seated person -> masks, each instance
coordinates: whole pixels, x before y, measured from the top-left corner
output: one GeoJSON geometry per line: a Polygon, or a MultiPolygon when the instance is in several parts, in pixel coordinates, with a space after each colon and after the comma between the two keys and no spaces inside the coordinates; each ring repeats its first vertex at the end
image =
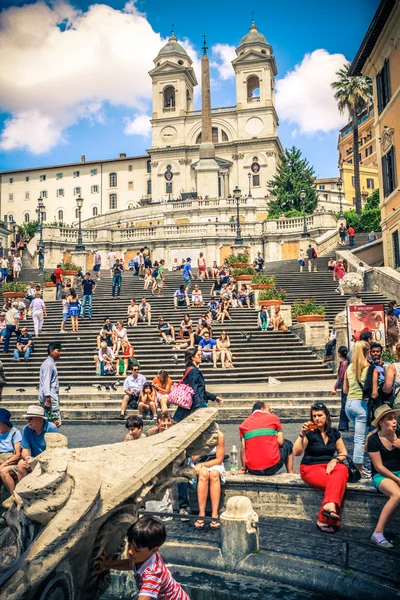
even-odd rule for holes
{"type": "Polygon", "coordinates": [[[30,282],[26,293],[26,299],[30,301],[31,303],[35,296],[34,296],[36,291],[34,282],[30,282]]]}
{"type": "Polygon", "coordinates": [[[114,326],[108,317],[104,318],[104,323],[97,337],[97,348],[100,348],[100,345],[102,341],[106,341],[108,347],[113,347],[112,332],[114,326]]]}
{"type": "Polygon", "coordinates": [[[336,265],[336,261],[331,257],[328,262],[327,269],[329,271],[333,273],[335,265],[336,265]]]}
{"type": "Polygon", "coordinates": [[[126,377],[127,371],[132,369],[134,356],[134,348],[131,344],[128,339],[122,340],[122,342],[120,351],[118,355],[119,363],[119,373],[126,377]],[[123,370],[121,374],[121,366],[123,370]]]}
{"type": "Polygon", "coordinates": [[[221,365],[223,369],[229,368],[232,369],[234,368],[232,360],[232,354],[230,350],[230,339],[228,335],[226,330],[222,330],[220,338],[218,338],[216,346],[217,354],[217,361],[221,358],[221,365]]]}
{"type": "Polygon", "coordinates": [[[146,382],[144,385],[140,394],[138,405],[139,416],[142,417],[143,415],[143,410],[147,414],[150,410],[155,421],[157,418],[157,392],[155,388],[152,383],[146,382]]]}
{"type": "Polygon", "coordinates": [[[218,275],[212,286],[210,291],[210,295],[216,297],[214,296],[219,296],[221,293],[222,288],[222,284],[220,276],[218,275]]]}
{"type": "Polygon", "coordinates": [[[97,355],[94,356],[94,361],[96,369],[100,375],[115,375],[116,371],[115,356],[113,351],[111,347],[108,347],[106,341],[101,341],[99,350],[97,355]]]}
{"type": "Polygon", "coordinates": [[[173,420],[171,415],[166,411],[158,414],[157,419],[156,425],[152,427],[147,430],[147,437],[160,433],[168,429],[173,426],[173,420]]]}
{"type": "Polygon", "coordinates": [[[22,358],[27,361],[30,357],[34,349],[33,339],[31,334],[29,334],[27,329],[25,326],[20,329],[20,332],[17,338],[16,348],[14,351],[14,360],[18,361],[22,358]]]}
{"type": "Polygon", "coordinates": [[[150,268],[148,268],[145,270],[144,277],[144,284],[143,289],[146,290],[150,288],[148,287],[152,287],[153,281],[152,272],[150,268]]]}
{"type": "Polygon", "coordinates": [[[193,456],[192,459],[198,480],[197,487],[197,493],[199,509],[199,516],[194,525],[196,529],[204,529],[205,525],[205,512],[208,495],[210,495],[212,511],[211,515],[213,519],[210,523],[210,529],[219,529],[221,524],[217,520],[219,517],[219,506],[221,494],[221,487],[225,482],[226,473],[224,468],[225,446],[224,434],[220,430],[218,433],[218,441],[217,445],[209,455],[201,456],[193,456]]]}
{"type": "Polygon", "coordinates": [[[203,339],[199,342],[199,347],[202,351],[202,356],[203,362],[213,362],[213,368],[216,369],[217,367],[217,362],[216,343],[215,339],[211,338],[209,332],[207,331],[203,334],[203,339]]]}
{"type": "Polygon", "coordinates": [[[340,433],[337,429],[331,426],[331,418],[329,410],[323,403],[318,402],[311,406],[310,415],[310,421],[304,424],[300,433],[293,447],[294,456],[304,455],[300,467],[301,478],[312,487],[325,490],[323,499],[317,519],[317,526],[321,532],[330,534],[335,533],[340,524],[340,509],[345,492],[348,475],[348,469],[343,463],[347,455],[347,451],[340,433]]]}
{"type": "Polygon", "coordinates": [[[385,549],[393,548],[393,544],[385,538],[384,531],[389,522],[393,519],[399,507],[400,467],[400,432],[397,422],[397,418],[400,414],[400,409],[393,409],[385,403],[376,409],[372,426],[377,428],[367,436],[366,447],[371,460],[372,474],[372,485],[382,494],[389,499],[383,508],[371,539],[372,542],[385,549]]]}
{"type": "Polygon", "coordinates": [[[280,421],[278,417],[270,412],[270,407],[265,401],[257,401],[253,406],[252,411],[252,415],[246,418],[239,428],[242,446],[241,455],[243,473],[248,472],[254,475],[274,476],[284,465],[288,473],[293,473],[293,456],[292,451],[293,445],[291,441],[284,439],[283,429],[280,421]],[[253,432],[260,433],[254,436],[253,432]]]}
{"type": "Polygon", "coordinates": [[[63,283],[63,287],[64,291],[69,292],[72,288],[72,281],[69,277],[65,279],[63,283]]]}
{"type": "Polygon", "coordinates": [[[231,289],[229,288],[229,284],[225,283],[222,287],[220,296],[222,300],[224,300],[228,303],[228,307],[233,305],[233,293],[231,289]]]}
{"type": "Polygon", "coordinates": [[[128,318],[127,323],[128,327],[131,326],[136,327],[138,323],[139,315],[139,308],[134,298],[131,298],[129,306],[128,304],[127,313],[128,318]]]}
{"type": "Polygon", "coordinates": [[[131,375],[126,378],[124,382],[124,396],[121,405],[121,409],[119,419],[121,420],[125,419],[126,412],[128,405],[134,409],[136,409],[139,400],[140,394],[146,381],[146,377],[139,373],[139,365],[133,365],[131,375]]]}
{"type": "Polygon", "coordinates": [[[189,307],[190,301],[189,303],[189,298],[187,293],[185,285],[180,285],[179,289],[176,290],[174,294],[174,308],[176,309],[179,307],[189,307]]]}
{"type": "Polygon", "coordinates": [[[133,271],[134,269],[135,263],[133,259],[131,259],[128,264],[128,269],[129,271],[133,271]]]}
{"type": "Polygon", "coordinates": [[[251,308],[251,301],[250,303],[251,295],[252,291],[250,287],[245,284],[242,284],[238,292],[238,296],[237,299],[240,307],[243,308],[243,305],[246,304],[248,308],[251,308]]]}
{"type": "Polygon", "coordinates": [[[209,332],[211,337],[212,337],[211,326],[211,320],[209,316],[205,313],[203,313],[199,319],[198,324],[196,327],[196,334],[200,336],[203,336],[204,332],[207,331],[209,332]]]}
{"type": "Polygon", "coordinates": [[[142,438],[146,437],[143,431],[143,419],[137,416],[129,416],[126,421],[125,426],[128,431],[125,436],[124,441],[133,441],[142,438]]]}
{"type": "Polygon", "coordinates": [[[268,313],[267,308],[266,306],[263,306],[259,312],[258,315],[258,320],[257,324],[259,329],[267,331],[267,330],[271,325],[271,320],[268,313]]]}
{"type": "Polygon", "coordinates": [[[332,361],[333,359],[333,352],[336,346],[336,336],[337,338],[336,330],[337,329],[333,328],[330,334],[329,339],[326,345],[325,346],[325,353],[324,362],[332,361]]]}
{"type": "Polygon", "coordinates": [[[207,307],[212,319],[216,320],[217,318],[217,313],[219,305],[219,303],[215,296],[211,296],[210,301],[207,305],[207,307]]]}
{"type": "Polygon", "coordinates": [[[21,443],[22,437],[21,432],[11,423],[11,413],[4,408],[0,408],[0,480],[11,495],[15,487],[14,477],[16,476],[17,468],[17,464],[21,455],[21,443]]]}
{"type": "Polygon", "coordinates": [[[209,270],[210,274],[210,278],[215,278],[217,277],[219,273],[219,269],[216,261],[214,261],[212,267],[211,266],[209,270]]]}
{"type": "Polygon", "coordinates": [[[179,270],[179,266],[178,259],[176,258],[174,258],[171,265],[170,269],[171,271],[175,271],[179,270]]]}
{"type": "Polygon", "coordinates": [[[232,319],[229,313],[229,302],[225,300],[221,300],[218,309],[217,317],[217,321],[224,323],[225,318],[229,319],[227,320],[232,320],[232,319]]]}
{"type": "Polygon", "coordinates": [[[182,340],[186,338],[191,338],[193,331],[193,324],[189,314],[187,314],[189,313],[185,314],[183,319],[180,324],[180,337],[182,340]]]}
{"type": "Polygon", "coordinates": [[[113,346],[113,350],[115,355],[119,354],[123,340],[127,339],[128,335],[127,330],[124,326],[124,322],[120,319],[113,328],[112,332],[113,346]]]}
{"type": "Polygon", "coordinates": [[[168,344],[173,343],[171,342],[175,343],[175,330],[173,326],[169,322],[165,322],[164,318],[163,317],[159,317],[158,328],[162,341],[168,344]]]}
{"type": "Polygon", "coordinates": [[[272,318],[271,318],[274,332],[275,331],[288,331],[288,328],[285,323],[282,315],[280,311],[280,307],[279,305],[275,305],[272,310],[272,318]]]}
{"type": "Polygon", "coordinates": [[[151,325],[151,307],[149,303],[147,302],[146,298],[142,298],[141,302],[139,305],[139,322],[144,322],[147,316],[148,325],[151,325]]]}
{"type": "Polygon", "coordinates": [[[197,307],[202,306],[203,306],[203,299],[202,292],[199,288],[197,284],[196,283],[192,292],[192,305],[197,307]]]}
{"type": "Polygon", "coordinates": [[[159,402],[162,412],[168,411],[168,396],[171,390],[172,386],[172,380],[169,375],[167,371],[163,370],[159,370],[156,377],[154,377],[152,382],[157,392],[157,401],[159,402]]]}
{"type": "Polygon", "coordinates": [[[2,342],[6,334],[7,328],[6,317],[4,312],[1,312],[0,315],[0,335],[2,339],[2,342]]]}

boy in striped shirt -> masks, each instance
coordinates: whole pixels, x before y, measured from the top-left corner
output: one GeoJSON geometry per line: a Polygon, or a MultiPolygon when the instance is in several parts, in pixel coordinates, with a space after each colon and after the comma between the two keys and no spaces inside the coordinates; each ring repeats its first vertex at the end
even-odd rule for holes
{"type": "Polygon", "coordinates": [[[133,570],[139,594],[138,600],[148,600],[152,599],[163,600],[191,600],[188,596],[174,579],[162,559],[158,551],[166,539],[166,528],[162,521],[152,516],[142,516],[128,530],[127,534],[129,558],[120,560],[107,560],[103,553],[97,560],[96,569],[98,573],[111,569],[118,570],[133,570]]]}

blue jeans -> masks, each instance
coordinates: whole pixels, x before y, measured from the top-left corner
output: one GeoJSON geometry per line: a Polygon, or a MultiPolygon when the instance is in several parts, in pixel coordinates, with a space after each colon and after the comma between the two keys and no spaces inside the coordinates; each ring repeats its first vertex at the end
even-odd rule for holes
{"type": "Polygon", "coordinates": [[[58,301],[61,297],[61,294],[63,286],[62,282],[56,282],[56,298],[58,301]]]}
{"type": "Polygon", "coordinates": [[[345,394],[342,390],[341,395],[341,405],[339,421],[339,430],[348,430],[349,428],[349,420],[346,414],[345,407],[347,399],[347,394],[345,394]]]}
{"type": "Polygon", "coordinates": [[[29,360],[30,356],[31,355],[33,350],[32,346],[29,346],[24,352],[17,349],[14,350],[14,359],[19,359],[23,354],[23,356],[25,360],[29,360]]]}
{"type": "Polygon", "coordinates": [[[6,333],[4,339],[4,352],[7,353],[8,353],[9,349],[10,341],[11,336],[13,332],[16,332],[16,328],[15,325],[7,325],[6,328],[6,333]]]}
{"type": "Polygon", "coordinates": [[[357,464],[363,464],[364,460],[364,444],[368,429],[367,422],[367,401],[352,399],[347,399],[345,407],[345,411],[348,418],[355,430],[354,437],[353,461],[357,464]]]}
{"type": "Polygon", "coordinates": [[[120,295],[120,290],[122,282],[122,277],[119,275],[115,275],[113,276],[112,287],[112,296],[118,295],[119,297],[120,295]],[[116,293],[117,290],[117,295],[116,293]]]}
{"type": "Polygon", "coordinates": [[[185,283],[185,284],[187,288],[190,288],[192,279],[189,277],[185,277],[183,278],[185,283]]]}
{"type": "Polygon", "coordinates": [[[349,243],[350,247],[354,247],[354,236],[349,236],[349,243]]]}
{"type": "Polygon", "coordinates": [[[90,318],[92,315],[92,301],[93,297],[90,293],[90,295],[83,295],[82,300],[81,314],[79,316],[84,317],[85,313],[85,308],[87,304],[88,306],[88,314],[90,318]]]}
{"type": "Polygon", "coordinates": [[[44,259],[38,259],[38,264],[39,274],[44,274],[44,259]]]}
{"type": "Polygon", "coordinates": [[[1,271],[1,278],[4,282],[5,281],[8,274],[8,268],[2,268],[1,271]]]}

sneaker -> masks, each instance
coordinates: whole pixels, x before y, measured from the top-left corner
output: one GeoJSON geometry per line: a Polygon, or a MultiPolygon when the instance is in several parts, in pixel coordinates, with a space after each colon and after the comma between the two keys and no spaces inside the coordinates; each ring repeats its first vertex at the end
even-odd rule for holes
{"type": "Polygon", "coordinates": [[[164,516],[166,517],[160,517],[161,520],[164,521],[164,522],[173,520],[173,517],[169,516],[164,516]]]}
{"type": "Polygon", "coordinates": [[[190,518],[188,517],[189,513],[187,509],[186,508],[183,508],[179,509],[179,515],[183,516],[182,517],[180,520],[183,522],[187,522],[190,521],[190,518]],[[187,515],[186,519],[185,516],[185,515],[187,515]]]}
{"type": "Polygon", "coordinates": [[[99,277],[98,276],[97,281],[101,281],[101,278],[99,277]]]}
{"type": "Polygon", "coordinates": [[[157,415],[154,415],[153,418],[154,421],[157,421],[157,415]]]}
{"type": "Polygon", "coordinates": [[[125,415],[124,414],[120,414],[118,418],[120,420],[124,420],[125,419],[125,415]]]}
{"type": "Polygon", "coordinates": [[[361,472],[361,478],[366,479],[371,479],[372,475],[371,470],[368,469],[364,467],[363,468],[361,472]]]}

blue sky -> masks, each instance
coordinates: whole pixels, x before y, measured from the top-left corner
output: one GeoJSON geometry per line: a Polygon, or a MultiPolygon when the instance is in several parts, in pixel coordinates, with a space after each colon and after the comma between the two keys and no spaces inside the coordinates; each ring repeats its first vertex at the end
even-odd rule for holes
{"type": "MultiPolygon", "coordinates": [[[[124,151],[129,155],[143,154],[151,144],[151,138],[146,136],[146,115],[150,114],[151,89],[146,74],[164,38],[169,37],[172,21],[177,37],[184,40],[194,59],[201,57],[202,33],[207,32],[212,66],[212,105],[216,106],[235,105],[235,80],[227,68],[233,49],[248,30],[253,6],[243,9],[243,3],[235,1],[191,3],[138,0],[136,3],[116,0],[109,0],[88,13],[91,2],[54,2],[50,4],[12,0],[2,0],[0,18],[0,63],[7,66],[0,92],[0,170],[77,161],[83,152],[88,159],[110,158],[124,151]],[[67,24],[69,44],[58,26],[61,21],[67,24]],[[98,65],[98,53],[103,55],[98,65]]],[[[280,119],[279,135],[283,146],[299,146],[320,177],[335,176],[337,172],[337,137],[341,122],[333,105],[329,84],[335,71],[343,62],[343,56],[352,61],[380,0],[283,0],[278,3],[254,3],[255,22],[273,48],[278,67],[277,90],[277,108],[280,119]]]]}

